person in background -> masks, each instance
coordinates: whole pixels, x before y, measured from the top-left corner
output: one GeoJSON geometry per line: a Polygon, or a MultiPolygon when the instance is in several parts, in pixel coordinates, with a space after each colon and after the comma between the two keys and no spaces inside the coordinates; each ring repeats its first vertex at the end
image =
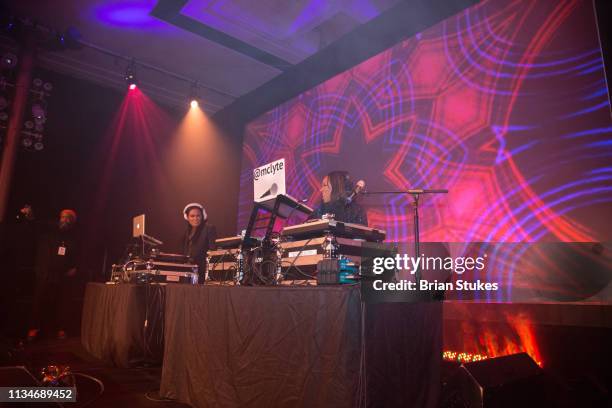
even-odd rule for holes
{"type": "Polygon", "coordinates": [[[186,205],[183,211],[183,216],[187,223],[186,230],[182,238],[182,253],[190,258],[199,268],[199,281],[203,283],[205,274],[207,251],[215,248],[216,231],[215,227],[207,223],[207,214],[203,206],[198,203],[191,203],[186,205]]]}
{"type": "Polygon", "coordinates": [[[332,171],[323,178],[320,190],[322,197],[321,202],[310,216],[309,219],[314,219],[321,218],[326,214],[333,214],[335,220],[343,222],[367,225],[368,223],[366,214],[362,207],[354,200],[348,200],[354,188],[349,175],[347,171],[332,171]]]}
{"type": "Polygon", "coordinates": [[[60,212],[57,224],[48,231],[42,235],[37,246],[35,265],[36,277],[30,329],[27,336],[28,340],[34,340],[42,329],[55,330],[58,338],[62,339],[66,337],[66,329],[69,323],[71,314],[71,289],[76,281],[78,252],[76,230],[77,213],[71,209],[65,209],[60,212]]]}

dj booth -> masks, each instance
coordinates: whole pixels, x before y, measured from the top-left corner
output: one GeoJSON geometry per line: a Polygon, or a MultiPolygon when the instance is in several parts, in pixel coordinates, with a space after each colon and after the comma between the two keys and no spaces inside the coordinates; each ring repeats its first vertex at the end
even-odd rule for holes
{"type": "Polygon", "coordinates": [[[311,209],[289,196],[280,194],[272,199],[256,202],[244,235],[218,239],[216,249],[209,251],[204,285],[196,285],[197,274],[192,263],[178,255],[145,250],[145,235],[142,231],[143,250],[123,264],[113,265],[112,285],[90,284],[87,289],[82,327],[82,341],[85,349],[95,356],[122,367],[163,360],[160,395],[196,406],[353,407],[407,406],[434,407],[438,402],[442,353],[442,306],[440,302],[370,303],[364,301],[359,282],[372,278],[372,258],[393,255],[395,248],[384,243],[385,232],[367,226],[338,221],[330,217],[285,227],[280,233],[272,233],[276,217],[287,219],[296,211],[309,214],[311,209]],[[266,231],[262,238],[253,234],[257,229],[266,231]]]}
{"type": "Polygon", "coordinates": [[[82,328],[82,343],[91,354],[117,366],[126,367],[162,357],[161,350],[152,339],[163,334],[163,360],[160,394],[197,407],[214,406],[306,406],[310,407],[401,406],[436,406],[439,393],[442,350],[442,306],[439,302],[367,304],[362,302],[358,285],[248,287],[170,284],[166,285],[109,285],[90,283],[87,289],[82,328]],[[158,303],[161,295],[164,299],[163,310],[152,310],[152,303],[158,303]],[[163,328],[155,322],[156,316],[163,316],[163,328]],[[148,312],[144,304],[148,297],[150,306],[148,312]],[[146,328],[143,323],[147,318],[152,319],[146,328]]]}

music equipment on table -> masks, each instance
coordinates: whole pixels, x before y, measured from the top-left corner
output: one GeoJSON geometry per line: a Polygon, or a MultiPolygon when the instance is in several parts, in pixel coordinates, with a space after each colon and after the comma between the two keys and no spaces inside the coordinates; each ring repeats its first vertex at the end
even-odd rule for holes
{"type": "Polygon", "coordinates": [[[185,264],[189,263],[189,257],[185,255],[172,253],[161,252],[155,249],[152,249],[149,256],[151,260],[155,260],[159,262],[163,262],[176,263],[185,264]]]}
{"type": "MultiPolygon", "coordinates": [[[[361,275],[371,276],[373,258],[394,256],[396,249],[389,244],[356,240],[326,235],[303,240],[280,243],[281,261],[281,271],[285,279],[312,279],[316,277],[320,268],[320,262],[327,259],[345,259],[357,268],[361,275]]],[[[345,264],[345,270],[351,265],[345,264]]]]}
{"type": "Polygon", "coordinates": [[[140,214],[140,215],[133,217],[133,230],[132,235],[134,238],[138,238],[145,234],[145,214],[140,214]]]}
{"type": "Polygon", "coordinates": [[[283,194],[279,194],[273,198],[264,201],[254,202],[253,208],[245,232],[243,242],[243,246],[253,246],[259,243],[258,241],[270,241],[277,216],[286,220],[293,215],[296,211],[306,215],[312,214],[313,209],[296,199],[288,195],[283,194]],[[255,231],[265,229],[265,234],[258,234],[261,239],[257,240],[257,237],[252,233],[255,231]],[[265,226],[261,225],[261,221],[265,222],[265,226]]]}
{"type": "Polygon", "coordinates": [[[137,283],[175,283],[198,284],[198,266],[190,263],[165,262],[154,258],[145,259],[139,258],[134,258],[123,264],[113,265],[112,270],[111,281],[118,283],[122,282],[137,283]]]}
{"type": "Polygon", "coordinates": [[[242,236],[238,235],[237,236],[233,236],[229,237],[216,239],[215,242],[217,248],[237,248],[241,245],[242,241],[242,236]]]}
{"type": "Polygon", "coordinates": [[[346,223],[330,219],[322,219],[283,228],[282,233],[283,236],[290,236],[296,239],[304,239],[314,237],[320,237],[328,233],[332,234],[336,237],[341,237],[353,239],[360,239],[372,242],[381,242],[385,240],[386,236],[386,232],[382,230],[358,224],[346,223]]]}
{"type": "Polygon", "coordinates": [[[356,283],[359,278],[359,268],[357,264],[349,259],[344,257],[339,258],[327,258],[319,261],[317,265],[317,281],[318,285],[324,285],[347,284],[356,283]]]}
{"type": "Polygon", "coordinates": [[[135,238],[140,238],[144,244],[151,246],[158,246],[163,245],[163,242],[145,233],[145,227],[146,223],[145,214],[142,214],[137,216],[133,217],[133,229],[132,236],[135,238]]]}
{"type": "Polygon", "coordinates": [[[270,211],[276,211],[277,215],[283,218],[289,218],[295,211],[309,216],[314,210],[303,202],[287,194],[279,194],[272,199],[256,203],[270,211]],[[276,210],[273,209],[277,206],[276,210]]]}
{"type": "Polygon", "coordinates": [[[208,252],[207,269],[205,281],[230,281],[234,280],[239,264],[240,248],[223,248],[225,249],[209,250],[208,252]]]}

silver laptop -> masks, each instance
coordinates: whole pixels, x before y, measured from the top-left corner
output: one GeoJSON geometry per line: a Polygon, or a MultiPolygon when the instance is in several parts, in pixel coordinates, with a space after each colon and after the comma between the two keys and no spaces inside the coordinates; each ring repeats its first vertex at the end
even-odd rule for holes
{"type": "Polygon", "coordinates": [[[138,238],[145,235],[145,216],[146,215],[142,214],[135,217],[133,217],[133,236],[134,238],[138,238]]]}
{"type": "Polygon", "coordinates": [[[273,201],[277,195],[286,194],[285,177],[285,158],[269,163],[253,170],[254,190],[254,201],[259,203],[269,201],[273,201]]]}

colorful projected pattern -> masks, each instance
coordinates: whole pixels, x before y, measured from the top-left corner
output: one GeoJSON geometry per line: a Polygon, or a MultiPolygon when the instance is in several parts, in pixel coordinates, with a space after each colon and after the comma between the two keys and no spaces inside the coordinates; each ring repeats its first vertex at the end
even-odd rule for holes
{"type": "MultiPolygon", "coordinates": [[[[244,142],[239,215],[239,229],[246,225],[252,204],[252,168],[285,157],[287,164],[289,193],[298,198],[307,198],[312,206],[320,200],[319,187],[322,176],[334,169],[348,170],[355,180],[366,179],[368,191],[399,190],[410,188],[449,188],[449,195],[424,198],[421,213],[421,240],[426,241],[466,242],[609,241],[611,234],[612,172],[612,126],[602,60],[591,1],[570,0],[557,1],[487,0],[401,43],[281,105],[248,124],[244,142]]],[[[411,199],[405,195],[365,196],[361,203],[367,208],[370,225],[387,230],[389,241],[413,242],[411,199]]]]}

